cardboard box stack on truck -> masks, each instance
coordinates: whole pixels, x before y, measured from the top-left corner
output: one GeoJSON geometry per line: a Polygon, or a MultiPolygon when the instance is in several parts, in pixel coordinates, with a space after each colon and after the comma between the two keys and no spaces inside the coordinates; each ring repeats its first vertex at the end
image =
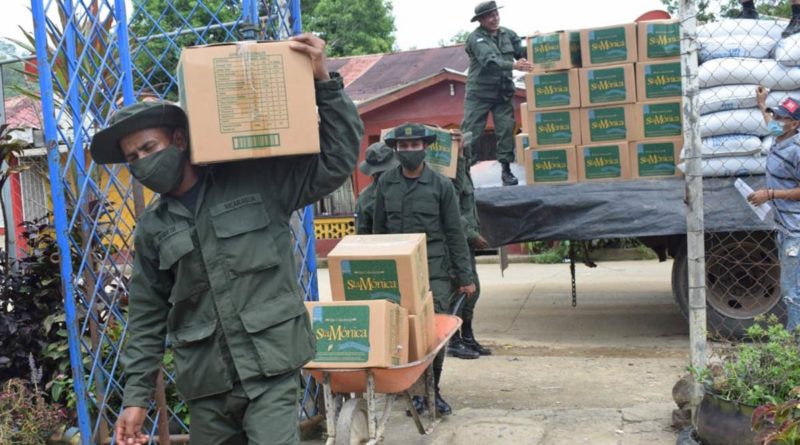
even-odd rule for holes
{"type": "MultiPolygon", "coordinates": [[[[535,69],[525,76],[527,103],[520,108],[522,133],[516,136],[518,159],[525,163],[527,187],[481,188],[480,170],[472,172],[477,184],[476,197],[483,233],[494,246],[534,240],[585,240],[636,237],[657,252],[661,261],[673,256],[672,292],[681,311],[688,316],[686,237],[686,185],[682,175],[684,154],[680,28],[678,21],[667,19],[529,36],[529,57],[535,69]]],[[[754,189],[764,188],[764,155],[772,143],[756,103],[755,88],[762,84],[771,90],[767,106],[775,106],[789,94],[800,98],[800,48],[795,40],[779,38],[786,23],[772,20],[725,20],[698,26],[700,132],[704,183],[708,331],[722,336],[740,337],[758,314],[786,314],[780,295],[777,253],[772,238],[774,228],[771,220],[761,221],[733,186],[736,176],[743,176],[754,189]]]]}

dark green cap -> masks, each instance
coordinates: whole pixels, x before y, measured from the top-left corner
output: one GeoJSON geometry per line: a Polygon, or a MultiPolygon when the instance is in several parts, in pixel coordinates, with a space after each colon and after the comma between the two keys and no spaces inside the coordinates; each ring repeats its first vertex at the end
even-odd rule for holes
{"type": "Polygon", "coordinates": [[[109,120],[107,127],[94,135],[90,145],[90,152],[94,161],[99,164],[122,163],[126,161],[119,144],[120,139],[134,132],[145,129],[160,127],[187,127],[187,117],[185,113],[179,106],[163,101],[149,101],[137,103],[124,107],[116,112],[109,120]]]}
{"type": "Polygon", "coordinates": [[[430,144],[434,142],[437,138],[435,134],[430,131],[423,125],[415,123],[407,123],[396,127],[387,134],[384,139],[385,143],[390,147],[394,148],[398,140],[409,140],[422,139],[423,143],[430,144]]]}
{"type": "Polygon", "coordinates": [[[495,1],[486,1],[480,3],[475,7],[474,11],[475,15],[472,17],[471,22],[475,22],[482,16],[493,11],[500,9],[502,6],[498,7],[495,1]]]}
{"type": "Polygon", "coordinates": [[[387,145],[383,142],[377,142],[370,145],[365,152],[365,160],[360,163],[359,170],[364,174],[369,176],[389,170],[399,165],[399,161],[395,157],[392,148],[387,145]]]}

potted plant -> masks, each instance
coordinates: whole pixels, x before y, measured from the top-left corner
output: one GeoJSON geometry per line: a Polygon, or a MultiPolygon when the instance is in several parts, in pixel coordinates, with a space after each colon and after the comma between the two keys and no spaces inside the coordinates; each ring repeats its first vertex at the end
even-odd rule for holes
{"type": "MultiPolygon", "coordinates": [[[[796,398],[780,404],[770,403],[760,406],[755,411],[752,420],[752,429],[757,433],[756,442],[761,445],[795,445],[800,444],[800,401],[796,398]]],[[[800,392],[800,388],[795,388],[792,395],[797,396],[800,392]]]]}
{"type": "Polygon", "coordinates": [[[795,396],[793,392],[800,384],[800,351],[794,337],[774,315],[767,319],[760,319],[746,331],[746,340],[734,345],[724,353],[720,362],[713,363],[705,372],[696,375],[705,388],[705,396],[697,412],[696,426],[698,435],[707,445],[728,444],[751,444],[756,442],[756,434],[752,429],[752,422],[757,407],[764,405],[781,405],[795,396]]]}

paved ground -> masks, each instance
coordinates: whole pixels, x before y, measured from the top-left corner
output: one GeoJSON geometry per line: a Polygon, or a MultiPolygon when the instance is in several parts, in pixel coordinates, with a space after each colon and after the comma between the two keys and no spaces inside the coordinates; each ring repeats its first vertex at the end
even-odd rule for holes
{"type": "MultiPolygon", "coordinates": [[[[394,410],[384,444],[474,444],[489,445],[510,443],[551,445],[587,443],[595,445],[674,444],[676,437],[670,426],[672,408],[671,389],[688,364],[688,328],[672,301],[669,281],[671,262],[603,262],[595,270],[578,265],[578,306],[571,307],[569,272],[568,265],[512,264],[501,278],[498,264],[478,265],[483,288],[476,323],[479,339],[493,347],[496,355],[470,361],[447,358],[443,380],[443,393],[455,409],[454,415],[446,418],[431,436],[420,436],[400,409],[394,410]]],[[[327,270],[322,270],[320,276],[321,294],[329,296],[327,270]]]]}

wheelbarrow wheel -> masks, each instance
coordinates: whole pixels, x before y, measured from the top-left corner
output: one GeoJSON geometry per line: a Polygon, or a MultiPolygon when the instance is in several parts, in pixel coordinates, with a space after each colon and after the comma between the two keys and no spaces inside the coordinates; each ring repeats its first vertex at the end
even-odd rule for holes
{"type": "Polygon", "coordinates": [[[353,398],[345,402],[341,409],[336,424],[336,428],[335,445],[362,445],[369,441],[368,411],[366,399],[361,398],[353,398]]]}

